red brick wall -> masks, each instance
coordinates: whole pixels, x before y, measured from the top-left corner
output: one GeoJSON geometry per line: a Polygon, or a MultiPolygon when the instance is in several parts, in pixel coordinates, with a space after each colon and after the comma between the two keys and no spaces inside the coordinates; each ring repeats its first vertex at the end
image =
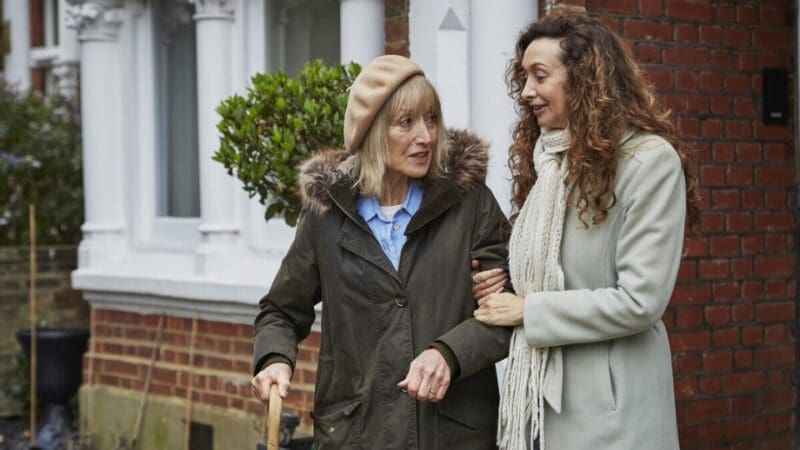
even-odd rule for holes
{"type": "MultiPolygon", "coordinates": [[[[201,320],[197,320],[197,325],[193,361],[190,362],[190,347],[193,319],[165,315],[162,326],[161,341],[157,340],[160,315],[145,315],[129,312],[92,309],[90,350],[84,357],[84,380],[86,384],[111,386],[139,391],[143,389],[154,346],[157,342],[160,350],[155,360],[150,389],[150,394],[187,398],[191,376],[193,402],[247,411],[255,415],[263,415],[264,407],[252,398],[250,392],[250,379],[252,372],[253,326],[201,320]]],[[[284,402],[284,410],[300,415],[306,433],[310,432],[310,418],[308,414],[313,404],[313,391],[319,334],[313,335],[301,344],[290,397],[284,402]]]]}
{"type": "Polygon", "coordinates": [[[767,126],[762,123],[761,68],[782,68],[794,73],[795,29],[794,2],[787,0],[740,1],[668,0],[592,0],[565,2],[601,15],[604,21],[625,36],[676,119],[687,141],[698,149],[700,184],[703,200],[702,222],[699,234],[687,240],[677,288],[664,318],[670,330],[681,443],[683,449],[792,448],[795,436],[795,324],[795,222],[792,208],[795,186],[794,125],[767,126]]]}
{"type": "Polygon", "coordinates": [[[396,54],[405,56],[409,56],[408,43],[408,13],[409,5],[408,0],[384,0],[385,16],[385,25],[384,23],[386,41],[385,50],[385,54],[396,54]]]}

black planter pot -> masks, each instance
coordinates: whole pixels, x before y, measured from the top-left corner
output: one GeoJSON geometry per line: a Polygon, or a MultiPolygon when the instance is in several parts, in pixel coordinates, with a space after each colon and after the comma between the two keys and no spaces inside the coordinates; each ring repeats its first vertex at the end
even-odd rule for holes
{"type": "MultiPolygon", "coordinates": [[[[36,375],[37,381],[36,390],[38,402],[42,403],[42,414],[37,433],[37,448],[48,449],[66,448],[64,444],[72,432],[72,419],[66,404],[79,388],[82,382],[82,357],[87,348],[89,332],[83,329],[44,329],[37,329],[37,362],[36,375]]],[[[31,344],[31,330],[20,330],[16,336],[30,362],[31,344]]]]}
{"type": "MultiPolygon", "coordinates": [[[[50,403],[64,404],[76,393],[82,382],[82,355],[86,351],[89,334],[88,330],[80,329],[44,329],[37,329],[37,397],[43,404],[50,403]]],[[[30,361],[31,338],[30,330],[20,330],[16,335],[26,355],[30,361]]]]}

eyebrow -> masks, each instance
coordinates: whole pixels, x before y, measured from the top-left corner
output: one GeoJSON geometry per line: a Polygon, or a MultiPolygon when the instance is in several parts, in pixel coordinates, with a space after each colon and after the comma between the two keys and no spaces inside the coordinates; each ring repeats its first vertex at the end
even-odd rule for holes
{"type": "Polygon", "coordinates": [[[545,69],[550,70],[551,68],[547,65],[541,62],[535,62],[532,64],[528,64],[528,69],[533,70],[541,68],[541,69],[545,69]]]}

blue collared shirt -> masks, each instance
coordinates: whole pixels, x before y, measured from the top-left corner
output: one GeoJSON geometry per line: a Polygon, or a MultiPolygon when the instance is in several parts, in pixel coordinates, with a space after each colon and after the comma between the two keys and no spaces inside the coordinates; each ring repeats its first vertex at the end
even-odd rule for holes
{"type": "Polygon", "coordinates": [[[366,222],[384,252],[396,270],[398,269],[402,248],[407,239],[405,231],[412,217],[419,210],[424,192],[417,184],[411,182],[406,197],[401,207],[395,214],[392,219],[385,217],[376,196],[359,196],[356,205],[358,213],[366,222]]]}

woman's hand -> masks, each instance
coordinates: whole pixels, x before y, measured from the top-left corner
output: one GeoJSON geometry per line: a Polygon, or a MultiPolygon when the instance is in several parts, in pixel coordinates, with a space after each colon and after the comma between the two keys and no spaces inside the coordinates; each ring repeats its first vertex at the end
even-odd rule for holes
{"type": "Polygon", "coordinates": [[[269,365],[260,371],[251,381],[251,391],[254,397],[265,404],[269,401],[270,393],[270,388],[273,383],[277,383],[280,396],[286,398],[290,386],[291,372],[291,368],[288,364],[281,362],[277,362],[269,365]]]}
{"type": "Polygon", "coordinates": [[[479,321],[487,324],[501,326],[515,326],[523,324],[524,310],[524,299],[511,293],[494,293],[478,300],[479,308],[474,311],[474,317],[479,321]]]}
{"type": "Polygon", "coordinates": [[[405,378],[397,386],[402,389],[405,389],[409,395],[419,401],[436,402],[442,400],[449,386],[451,376],[450,369],[444,358],[438,350],[432,348],[424,351],[410,364],[409,370],[405,378]]]}
{"type": "Polygon", "coordinates": [[[485,271],[478,272],[480,265],[478,260],[472,260],[471,264],[473,284],[473,297],[477,300],[497,292],[501,292],[508,280],[508,278],[505,270],[501,268],[497,268],[485,271]]]}

